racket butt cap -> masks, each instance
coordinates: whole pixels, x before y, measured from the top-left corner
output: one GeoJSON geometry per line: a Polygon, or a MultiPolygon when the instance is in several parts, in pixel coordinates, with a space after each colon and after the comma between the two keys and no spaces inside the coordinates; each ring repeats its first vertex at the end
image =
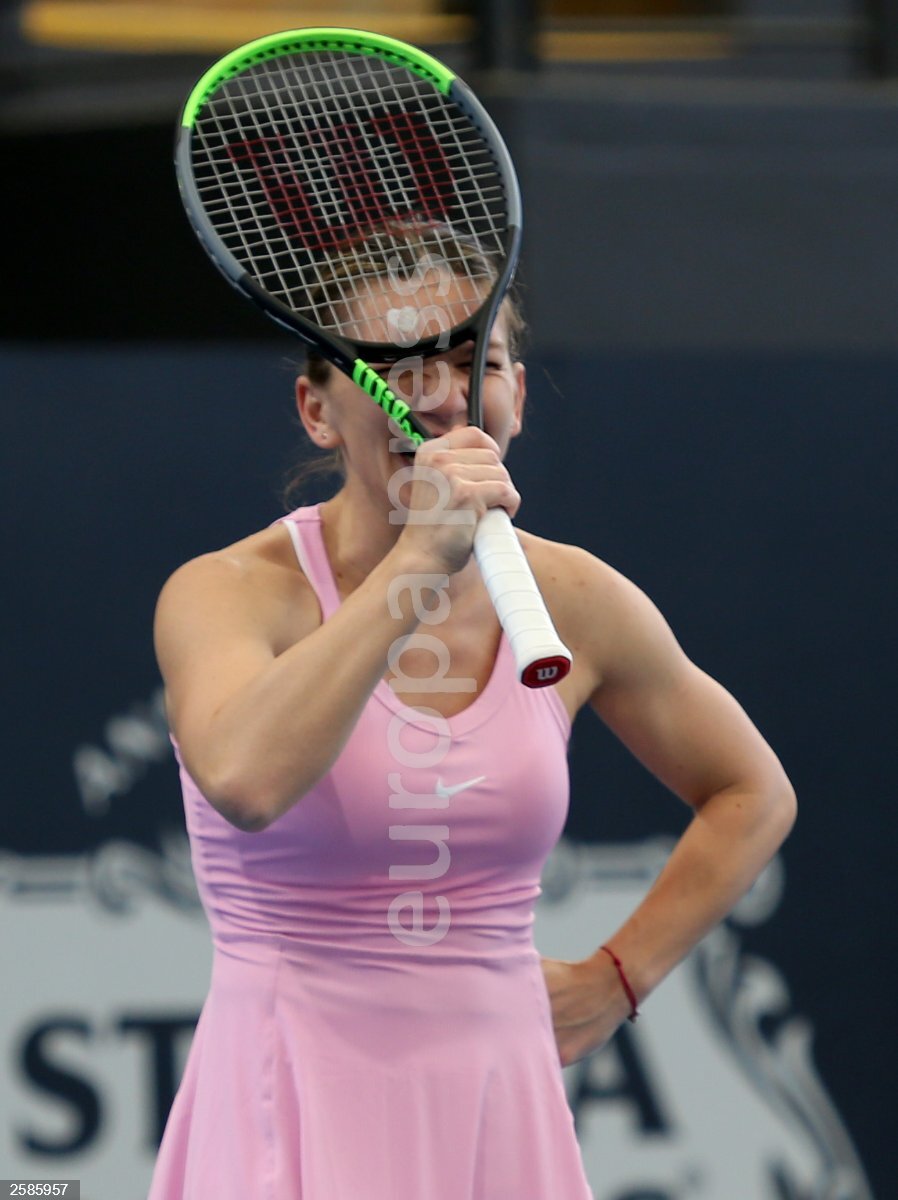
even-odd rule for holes
{"type": "Polygon", "coordinates": [[[561,655],[557,655],[540,659],[526,666],[521,673],[520,680],[526,686],[532,688],[539,688],[553,685],[559,682],[569,673],[571,666],[571,658],[561,655]]]}

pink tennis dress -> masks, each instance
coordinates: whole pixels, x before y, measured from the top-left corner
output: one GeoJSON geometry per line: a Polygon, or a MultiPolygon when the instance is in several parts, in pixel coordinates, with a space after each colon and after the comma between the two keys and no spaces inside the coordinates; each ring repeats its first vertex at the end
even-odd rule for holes
{"type": "MultiPolygon", "coordinates": [[[[531,691],[518,683],[509,646],[503,637],[490,681],[469,707],[445,721],[402,706],[386,683],[378,684],[335,767],[297,804],[261,833],[241,832],[216,813],[181,766],[193,868],[215,942],[212,980],[156,1162],[149,1200],[592,1200],[564,1090],[545,985],[531,931],[542,866],[563,829],[568,799],[566,711],[553,688],[531,691]]],[[[326,621],[341,603],[326,556],[317,508],[306,508],[284,519],[326,621]]]]}

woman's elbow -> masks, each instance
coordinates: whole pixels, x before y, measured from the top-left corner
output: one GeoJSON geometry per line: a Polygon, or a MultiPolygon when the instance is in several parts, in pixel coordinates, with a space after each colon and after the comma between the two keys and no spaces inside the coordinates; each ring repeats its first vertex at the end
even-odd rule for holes
{"type": "Polygon", "coordinates": [[[797,796],[789,779],[783,771],[780,776],[770,787],[768,793],[767,818],[770,825],[777,835],[779,845],[788,837],[797,819],[797,796]]]}
{"type": "Polygon", "coordinates": [[[199,790],[208,803],[230,824],[242,832],[255,833],[265,830],[275,818],[274,805],[257,780],[247,780],[234,773],[211,773],[206,777],[196,779],[199,790]]]}
{"type": "Polygon", "coordinates": [[[786,835],[790,832],[797,819],[798,811],[797,796],[791,784],[787,780],[787,794],[783,802],[784,813],[787,824],[786,831],[786,835]]]}

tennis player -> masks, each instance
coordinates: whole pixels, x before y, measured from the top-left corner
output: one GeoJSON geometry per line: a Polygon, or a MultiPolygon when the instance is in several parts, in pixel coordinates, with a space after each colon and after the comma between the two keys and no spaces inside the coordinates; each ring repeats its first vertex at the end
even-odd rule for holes
{"type": "Polygon", "coordinates": [[[296,385],[299,416],[311,445],[337,455],[343,482],[332,495],[180,568],[166,584],[157,607],[156,642],[182,780],[194,868],[215,944],[211,985],[157,1161],[150,1200],[501,1200],[590,1200],[560,1068],[596,1051],[739,899],[782,843],[795,817],[795,797],[778,759],[733,697],[687,658],[661,614],[639,588],[587,551],[520,532],[522,545],[574,666],[558,685],[537,690],[523,687],[471,552],[475,520],[497,505],[516,515],[520,500],[504,460],[523,418],[526,372],[518,356],[519,314],[507,299],[493,328],[483,394],[485,432],[466,425],[472,348],[465,344],[428,359],[412,379],[395,378],[433,437],[411,459],[391,437],[386,417],[350,380],[315,357],[296,385]],[[563,829],[568,806],[567,745],[571,721],[587,707],[691,810],[691,819],[652,889],[612,937],[582,961],[541,960],[531,936],[541,868],[563,829]]]}

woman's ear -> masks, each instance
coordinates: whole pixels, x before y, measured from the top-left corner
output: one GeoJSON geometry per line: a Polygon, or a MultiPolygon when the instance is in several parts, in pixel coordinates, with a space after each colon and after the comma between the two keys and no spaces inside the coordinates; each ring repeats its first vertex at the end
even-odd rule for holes
{"type": "Polygon", "coordinates": [[[339,439],[329,420],[329,407],[328,399],[314,383],[304,374],[297,378],[295,388],[296,406],[299,417],[308,436],[313,443],[323,449],[332,449],[339,443],[339,439]]]}

